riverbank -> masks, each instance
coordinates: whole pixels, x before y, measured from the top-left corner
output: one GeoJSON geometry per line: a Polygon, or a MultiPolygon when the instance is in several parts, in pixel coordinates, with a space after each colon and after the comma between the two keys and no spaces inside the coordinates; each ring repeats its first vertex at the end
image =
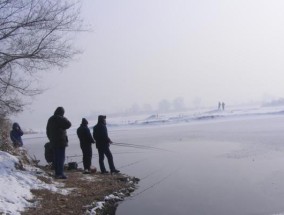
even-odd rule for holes
{"type": "Polygon", "coordinates": [[[82,169],[65,171],[68,179],[64,180],[60,179],[55,180],[51,177],[53,172],[45,167],[40,167],[49,177],[38,175],[38,179],[43,181],[48,184],[52,183],[59,187],[68,191],[67,193],[52,192],[51,190],[40,189],[32,190],[32,194],[34,195],[34,199],[29,201],[34,201],[34,206],[26,209],[22,214],[26,215],[49,214],[55,215],[58,214],[94,214],[99,215],[108,214],[110,215],[115,213],[119,201],[123,201],[125,197],[129,196],[135,189],[135,187],[139,180],[137,178],[131,177],[121,174],[99,174],[101,172],[89,174],[82,174],[82,169]]]}

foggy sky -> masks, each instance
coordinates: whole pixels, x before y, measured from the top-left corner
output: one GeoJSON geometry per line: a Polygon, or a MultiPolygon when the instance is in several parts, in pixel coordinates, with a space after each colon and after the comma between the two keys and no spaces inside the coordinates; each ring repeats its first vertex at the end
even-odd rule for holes
{"type": "Polygon", "coordinates": [[[160,100],[166,99],[171,101],[178,97],[182,97],[189,108],[197,101],[204,106],[216,106],[219,101],[224,101],[228,104],[237,104],[245,102],[256,101],[266,98],[278,98],[284,96],[284,59],[284,36],[283,17],[284,1],[280,0],[191,0],[145,0],[141,1],[125,0],[84,0],[82,4],[82,16],[87,26],[91,26],[92,32],[79,34],[75,41],[75,45],[82,50],[83,54],[79,56],[60,72],[54,70],[42,75],[42,86],[50,89],[35,98],[32,104],[21,114],[13,118],[23,126],[32,128],[45,127],[47,119],[51,116],[57,106],[63,106],[66,111],[66,115],[75,126],[80,124],[81,118],[89,115],[91,111],[106,113],[124,110],[135,104],[142,106],[149,103],[155,108],[160,100]]]}

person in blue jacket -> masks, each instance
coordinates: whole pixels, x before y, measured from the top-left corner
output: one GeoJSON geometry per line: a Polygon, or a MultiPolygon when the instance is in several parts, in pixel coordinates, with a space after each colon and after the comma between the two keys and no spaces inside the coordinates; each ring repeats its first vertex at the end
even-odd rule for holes
{"type": "Polygon", "coordinates": [[[96,142],[96,146],[98,150],[99,157],[99,161],[100,169],[102,174],[109,173],[106,170],[104,163],[104,155],[106,155],[111,173],[119,173],[120,171],[116,169],[114,165],[113,158],[112,154],[109,148],[109,147],[112,142],[108,135],[106,124],[106,116],[100,115],[98,117],[98,123],[94,126],[93,131],[93,136],[96,142]]]}
{"type": "Polygon", "coordinates": [[[91,172],[92,151],[92,143],[96,143],[95,142],[88,127],[88,121],[84,118],[83,118],[80,126],[77,130],[77,135],[80,141],[80,145],[83,155],[83,160],[84,174],[90,174],[91,172]]]}
{"type": "Polygon", "coordinates": [[[13,145],[16,149],[18,147],[22,147],[23,145],[22,137],[24,133],[23,132],[20,127],[19,124],[15,122],[16,123],[13,123],[11,132],[10,133],[10,137],[13,143],[13,145]]]}

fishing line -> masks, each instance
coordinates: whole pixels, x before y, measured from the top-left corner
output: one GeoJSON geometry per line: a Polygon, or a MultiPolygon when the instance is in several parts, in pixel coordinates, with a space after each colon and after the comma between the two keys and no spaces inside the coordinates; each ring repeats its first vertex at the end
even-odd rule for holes
{"type": "Polygon", "coordinates": [[[137,152],[133,151],[135,152],[115,152],[111,154],[142,154],[147,152],[137,152]]]}
{"type": "Polygon", "coordinates": [[[148,159],[142,159],[137,161],[124,165],[119,167],[120,169],[124,169],[123,168],[131,166],[142,162],[148,159]]]}
{"type": "Polygon", "coordinates": [[[177,169],[171,172],[160,180],[151,185],[147,187],[141,191],[131,196],[132,197],[134,198],[148,190],[156,186],[164,181],[174,174],[174,173],[178,171],[180,169],[177,169]]]}
{"type": "Polygon", "coordinates": [[[123,143],[119,142],[121,143],[115,142],[115,144],[119,145],[123,145],[135,147],[144,148],[150,148],[159,149],[154,147],[142,145],[140,145],[127,143],[123,143]]]}
{"type": "Polygon", "coordinates": [[[119,146],[131,147],[135,148],[146,149],[150,149],[164,151],[169,151],[161,148],[159,148],[150,146],[140,145],[135,144],[123,143],[114,142],[113,144],[119,146]]]}
{"type": "Polygon", "coordinates": [[[142,180],[148,178],[150,176],[154,175],[156,173],[161,171],[161,169],[157,170],[155,170],[151,172],[145,176],[139,179],[142,180]]]}
{"type": "Polygon", "coordinates": [[[154,174],[159,172],[165,169],[166,165],[167,166],[169,165],[165,164],[163,165],[159,168],[156,170],[154,170],[148,174],[141,178],[140,179],[142,180],[148,178],[150,176],[154,175],[154,174]]]}
{"type": "Polygon", "coordinates": [[[144,148],[140,147],[132,146],[119,144],[113,143],[112,145],[118,146],[121,147],[133,148],[138,149],[143,149],[148,150],[146,149],[150,150],[147,148],[146,148],[142,147],[144,148]]]}

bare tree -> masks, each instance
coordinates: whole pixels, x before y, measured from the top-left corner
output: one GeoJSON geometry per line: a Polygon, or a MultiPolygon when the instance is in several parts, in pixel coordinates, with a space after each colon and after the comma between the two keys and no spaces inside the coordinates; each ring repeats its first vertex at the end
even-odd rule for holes
{"type": "Polygon", "coordinates": [[[52,67],[63,67],[70,61],[75,54],[80,53],[72,46],[72,37],[74,33],[82,30],[82,22],[80,18],[80,8],[78,2],[71,0],[0,0],[0,116],[22,111],[24,104],[22,98],[39,94],[42,90],[32,84],[36,79],[36,74],[40,71],[46,70],[52,67]]]}

